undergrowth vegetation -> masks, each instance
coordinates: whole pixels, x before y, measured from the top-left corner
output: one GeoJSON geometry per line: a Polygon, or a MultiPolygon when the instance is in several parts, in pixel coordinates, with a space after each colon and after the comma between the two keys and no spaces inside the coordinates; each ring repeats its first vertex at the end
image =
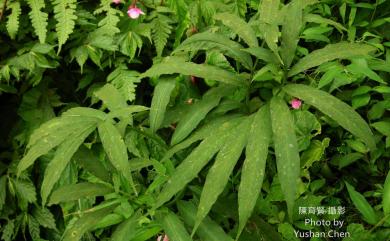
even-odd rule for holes
{"type": "Polygon", "coordinates": [[[388,113],[390,106],[390,2],[386,0],[367,1],[347,0],[141,0],[137,1],[111,0],[89,1],[63,0],[0,0],[0,97],[1,101],[0,148],[0,240],[129,241],[163,240],[178,241],[286,241],[305,240],[390,241],[390,119],[388,113]]]}

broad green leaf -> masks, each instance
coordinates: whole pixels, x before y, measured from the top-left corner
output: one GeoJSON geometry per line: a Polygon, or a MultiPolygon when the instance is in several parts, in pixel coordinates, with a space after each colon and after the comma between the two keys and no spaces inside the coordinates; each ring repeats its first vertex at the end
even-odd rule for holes
{"type": "Polygon", "coordinates": [[[212,109],[218,105],[222,97],[227,94],[231,92],[231,88],[224,86],[214,88],[210,90],[203,96],[202,100],[193,104],[188,112],[187,111],[179,122],[172,137],[171,144],[173,145],[178,143],[188,136],[198,125],[206,116],[212,109]]]}
{"type": "Polygon", "coordinates": [[[78,150],[74,155],[73,160],[74,160],[82,167],[87,171],[91,173],[95,176],[106,182],[110,182],[111,180],[111,175],[98,158],[92,151],[83,145],[81,145],[78,150]]]}
{"type": "Polygon", "coordinates": [[[139,219],[141,215],[139,211],[131,217],[125,221],[123,222],[115,228],[110,239],[112,241],[125,241],[132,240],[137,232],[137,230],[139,226],[139,219]]]}
{"type": "Polygon", "coordinates": [[[306,103],[313,106],[337,122],[341,126],[365,142],[370,150],[374,150],[376,145],[373,134],[368,125],[362,118],[359,114],[354,111],[350,106],[341,101],[335,97],[323,91],[316,89],[312,87],[300,84],[291,84],[284,87],[284,90],[290,95],[302,99],[306,103]]]}
{"type": "Polygon", "coordinates": [[[251,57],[247,53],[242,51],[244,47],[240,44],[236,42],[231,40],[224,36],[220,34],[216,33],[202,32],[204,33],[199,33],[192,36],[181,43],[175,50],[173,54],[177,53],[181,51],[187,51],[196,52],[200,50],[207,50],[205,51],[215,50],[215,49],[228,56],[236,60],[248,69],[251,69],[253,64],[251,57]]]}
{"type": "Polygon", "coordinates": [[[186,230],[182,222],[177,215],[169,211],[168,213],[161,213],[157,216],[160,221],[165,232],[169,238],[170,240],[181,241],[192,241],[192,239],[186,230]]]}
{"type": "Polygon", "coordinates": [[[377,131],[386,136],[390,136],[390,122],[388,121],[380,121],[378,122],[372,123],[371,126],[373,126],[377,131]]]}
{"type": "Polygon", "coordinates": [[[264,106],[256,113],[252,123],[251,123],[248,140],[248,143],[246,147],[246,158],[242,168],[241,179],[238,195],[239,213],[239,226],[236,240],[240,235],[255,206],[258,196],[259,196],[265,173],[265,166],[268,153],[268,147],[270,143],[272,135],[272,131],[270,119],[270,114],[269,105],[264,106]]]}
{"type": "Polygon", "coordinates": [[[327,62],[337,59],[345,59],[360,56],[367,56],[370,52],[375,51],[375,48],[369,45],[365,44],[351,43],[342,42],[334,44],[330,44],[321,49],[316,50],[312,52],[298,61],[291,69],[288,74],[289,77],[293,76],[301,72],[306,70],[320,65],[327,62]]]}
{"type": "Polygon", "coordinates": [[[279,27],[278,29],[279,15],[279,10],[280,0],[263,0],[260,5],[260,23],[261,21],[260,27],[262,31],[265,41],[270,49],[279,57],[278,52],[278,44],[277,46],[278,41],[279,27]]]}
{"type": "Polygon", "coordinates": [[[126,101],[118,89],[116,89],[113,85],[108,83],[96,91],[95,90],[94,95],[104,102],[103,103],[111,110],[111,111],[127,107],[126,101]]]}
{"type": "Polygon", "coordinates": [[[117,128],[113,124],[108,121],[104,121],[98,125],[98,129],[100,138],[106,153],[109,159],[115,168],[129,181],[130,181],[133,186],[134,192],[135,190],[133,183],[132,178],[129,161],[128,160],[127,149],[123,140],[117,128]]]}
{"type": "Polygon", "coordinates": [[[383,195],[382,202],[383,210],[385,215],[390,215],[390,171],[389,171],[386,178],[383,189],[383,195]]]}
{"type": "Polygon", "coordinates": [[[375,212],[375,211],[364,197],[363,195],[356,191],[354,187],[349,184],[350,183],[345,182],[349,195],[352,201],[355,206],[363,216],[364,219],[370,224],[375,225],[378,221],[378,217],[375,212]]]}
{"type": "Polygon", "coordinates": [[[317,14],[305,14],[304,19],[307,22],[312,22],[320,24],[325,24],[330,25],[336,28],[339,32],[346,31],[348,30],[341,24],[330,19],[326,18],[323,17],[317,14]]]}
{"type": "Polygon", "coordinates": [[[227,26],[233,31],[248,44],[249,47],[258,47],[258,43],[256,35],[254,31],[248,23],[247,23],[241,18],[236,15],[228,13],[219,13],[214,16],[215,19],[218,20],[222,21],[223,24],[227,26]]]}
{"type": "MultiPolygon", "coordinates": [[[[107,115],[105,112],[91,108],[85,107],[74,107],[76,108],[72,108],[66,111],[62,114],[62,117],[84,117],[85,119],[90,118],[97,120],[95,121],[105,120],[107,116],[107,115]]],[[[82,120],[84,119],[79,118],[82,120]]]]}
{"type": "Polygon", "coordinates": [[[282,35],[281,51],[280,51],[285,67],[289,68],[295,56],[296,49],[298,45],[299,38],[301,29],[303,24],[303,8],[301,0],[294,0],[284,7],[286,8],[284,19],[282,27],[282,35]]]}
{"type": "Polygon", "coordinates": [[[231,123],[227,122],[222,125],[218,130],[214,131],[197,146],[176,169],[175,171],[169,179],[166,185],[159,195],[157,199],[157,203],[155,204],[155,208],[159,207],[169,200],[178,192],[185,187],[186,184],[196,177],[201,170],[219,150],[226,140],[229,135],[229,130],[234,127],[235,123],[231,123]]]}
{"type": "Polygon", "coordinates": [[[252,48],[243,49],[243,51],[245,51],[258,58],[268,63],[280,64],[278,59],[274,54],[273,52],[265,48],[259,47],[250,47],[252,48]]]}
{"type": "Polygon", "coordinates": [[[95,130],[96,126],[95,121],[90,123],[86,123],[80,131],[72,134],[68,136],[67,140],[60,144],[56,151],[53,159],[51,160],[46,169],[41,189],[42,203],[45,204],[55,184],[60,178],[62,173],[70,161],[72,157],[79,147],[90,134],[91,132],[95,130]]]}
{"type": "Polygon", "coordinates": [[[150,116],[150,126],[152,131],[155,132],[161,125],[163,121],[167,106],[169,103],[171,94],[175,87],[176,83],[175,79],[160,79],[154,90],[153,95],[150,111],[149,118],[150,116]]]}
{"type": "Polygon", "coordinates": [[[221,82],[234,85],[241,86],[246,85],[245,78],[235,73],[222,69],[218,67],[204,64],[197,64],[189,62],[185,62],[176,58],[172,57],[167,57],[162,63],[156,64],[146,71],[145,73],[141,74],[140,78],[151,77],[160,75],[165,74],[172,74],[179,73],[185,75],[190,75],[206,79],[212,79],[221,82]]]}
{"type": "MultiPolygon", "coordinates": [[[[234,241],[231,237],[225,233],[223,229],[215,222],[208,217],[206,217],[201,223],[197,229],[196,233],[200,238],[200,240],[215,241],[234,241]]],[[[177,205],[181,216],[186,224],[189,226],[193,226],[195,223],[196,215],[197,211],[195,206],[191,202],[179,201],[177,205]]]]}
{"type": "Polygon", "coordinates": [[[18,175],[32,165],[38,157],[47,153],[52,149],[60,144],[70,136],[71,134],[80,132],[85,126],[90,125],[96,122],[97,118],[86,118],[72,117],[68,116],[68,117],[55,118],[45,123],[40,127],[33,132],[28,143],[27,148],[28,150],[26,154],[20,161],[18,165],[17,170],[18,175]]]}
{"type": "Polygon", "coordinates": [[[227,139],[219,152],[213,165],[209,171],[201,194],[200,201],[193,233],[194,233],[202,221],[207,215],[215,202],[224,189],[235,166],[247,142],[248,132],[252,118],[248,118],[236,127],[230,130],[227,139]]]}
{"type": "Polygon", "coordinates": [[[86,182],[82,183],[72,184],[62,186],[54,191],[50,197],[48,205],[57,204],[61,202],[67,202],[80,199],[85,197],[89,197],[102,196],[114,192],[114,190],[106,185],[97,183],[91,183],[86,182]]]}
{"type": "Polygon", "coordinates": [[[281,186],[287,205],[289,218],[292,220],[295,200],[297,193],[298,180],[300,175],[300,159],[298,151],[298,145],[295,131],[293,118],[285,102],[279,97],[273,97],[271,101],[270,108],[272,128],[278,175],[281,186]]]}
{"type": "Polygon", "coordinates": [[[63,241],[79,241],[86,232],[92,228],[102,219],[110,213],[112,212],[112,211],[115,207],[113,204],[112,206],[106,207],[93,212],[84,213],[78,220],[71,224],[70,223],[70,227],[67,227],[66,231],[64,232],[63,241]]]}

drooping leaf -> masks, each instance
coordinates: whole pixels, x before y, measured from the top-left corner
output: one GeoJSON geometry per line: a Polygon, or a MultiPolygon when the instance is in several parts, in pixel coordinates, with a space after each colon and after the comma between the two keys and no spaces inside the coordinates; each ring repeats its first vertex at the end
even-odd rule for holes
{"type": "Polygon", "coordinates": [[[345,182],[349,195],[352,201],[355,206],[363,216],[364,219],[370,224],[374,225],[378,222],[378,218],[374,210],[368,202],[364,197],[364,196],[355,190],[354,187],[349,184],[350,183],[345,182]]]}
{"type": "Polygon", "coordinates": [[[201,170],[219,150],[226,140],[229,135],[229,130],[234,127],[235,123],[230,123],[228,122],[223,124],[223,125],[212,133],[200,143],[198,147],[196,147],[176,169],[159,195],[157,199],[157,203],[155,204],[155,208],[159,207],[163,204],[168,201],[178,192],[185,187],[186,184],[196,177],[201,170]]]}
{"type": "Polygon", "coordinates": [[[59,52],[60,50],[62,45],[68,40],[69,36],[73,31],[75,26],[75,19],[76,21],[77,17],[75,14],[77,1],[75,0],[55,0],[53,1],[54,7],[54,17],[57,21],[56,27],[57,37],[58,35],[59,52]]]}
{"type": "Polygon", "coordinates": [[[46,30],[48,23],[48,14],[42,11],[43,8],[45,8],[45,1],[43,0],[27,0],[27,2],[31,9],[29,15],[36,34],[38,36],[40,43],[44,43],[46,39],[47,28],[46,30]]]}
{"type": "Polygon", "coordinates": [[[209,171],[202,192],[193,232],[194,233],[202,221],[207,215],[220,194],[221,194],[226,185],[233,170],[247,142],[248,132],[252,118],[248,118],[236,127],[230,130],[227,139],[219,152],[213,165],[209,171]]]}
{"type": "Polygon", "coordinates": [[[278,26],[279,10],[280,0],[263,0],[260,5],[260,23],[261,21],[260,27],[262,31],[265,41],[270,49],[278,56],[278,37],[279,31],[278,26]]]}
{"type": "Polygon", "coordinates": [[[284,90],[290,95],[302,99],[306,103],[315,107],[328,116],[334,120],[341,126],[365,142],[371,151],[375,149],[375,141],[372,132],[369,127],[367,123],[349,106],[335,97],[325,92],[305,85],[299,84],[291,84],[284,87],[284,90]]]}
{"type": "Polygon", "coordinates": [[[21,14],[21,9],[20,2],[11,2],[8,6],[8,8],[12,9],[12,12],[8,17],[7,25],[6,25],[8,33],[11,38],[11,39],[15,39],[17,33],[19,29],[19,17],[21,14]]]}
{"type": "Polygon", "coordinates": [[[199,33],[194,35],[187,39],[177,47],[173,53],[177,53],[181,51],[187,51],[196,52],[200,50],[204,50],[208,51],[213,50],[217,50],[226,55],[234,59],[243,64],[247,69],[251,69],[252,65],[252,61],[250,57],[247,53],[242,51],[243,46],[238,43],[227,38],[220,34],[214,33],[205,32],[199,33]]]}
{"type": "Polygon", "coordinates": [[[185,241],[192,241],[191,237],[190,236],[186,230],[182,222],[179,218],[178,216],[171,212],[167,212],[169,213],[159,213],[158,216],[157,216],[161,223],[165,232],[169,238],[170,240],[185,241]]]}
{"type": "Polygon", "coordinates": [[[282,191],[287,204],[289,218],[292,220],[294,205],[297,193],[297,188],[300,171],[300,160],[298,150],[298,145],[293,123],[294,121],[289,109],[284,101],[279,97],[274,96],[271,101],[270,108],[272,127],[273,136],[277,167],[279,180],[281,185],[282,191]]]}
{"type": "Polygon", "coordinates": [[[321,49],[316,50],[312,52],[298,61],[291,69],[288,74],[290,77],[308,69],[315,67],[327,62],[337,59],[343,59],[360,56],[367,56],[370,52],[375,51],[375,48],[371,46],[366,44],[350,43],[341,42],[334,44],[330,44],[321,49]]]}
{"type": "Polygon", "coordinates": [[[169,35],[171,34],[172,28],[170,25],[172,21],[170,18],[162,14],[158,13],[152,22],[152,35],[153,41],[156,47],[157,56],[161,56],[165,46],[166,46],[169,35]]]}
{"type": "Polygon", "coordinates": [[[93,183],[83,182],[85,183],[80,183],[63,186],[55,190],[50,197],[48,205],[57,204],[61,202],[66,202],[81,199],[79,198],[89,197],[102,196],[114,192],[114,190],[106,185],[97,183],[93,183]]]}
{"type": "Polygon", "coordinates": [[[90,134],[96,127],[96,122],[86,122],[83,127],[79,129],[79,132],[73,133],[61,144],[59,146],[56,151],[53,159],[51,160],[46,169],[41,189],[42,203],[45,204],[55,184],[60,178],[62,173],[70,161],[72,157],[79,147],[90,134]]]}
{"type": "Polygon", "coordinates": [[[170,98],[172,92],[175,87],[176,83],[174,79],[160,79],[154,90],[153,95],[153,97],[150,110],[150,126],[152,131],[155,132],[161,125],[164,119],[165,112],[170,99],[170,98]]]}
{"type": "Polygon", "coordinates": [[[236,15],[228,13],[219,13],[214,16],[215,19],[218,20],[222,21],[223,24],[229,27],[232,31],[236,32],[238,36],[244,40],[248,45],[250,47],[258,47],[258,43],[255,32],[254,31],[244,20],[236,15]]]}
{"type": "Polygon", "coordinates": [[[248,143],[246,147],[246,158],[243,167],[242,166],[241,179],[238,195],[239,213],[239,225],[237,237],[239,237],[244,228],[246,223],[250,216],[254,208],[261,189],[262,184],[265,173],[265,166],[268,153],[268,147],[270,143],[272,135],[269,106],[265,105],[256,113],[252,123],[251,124],[249,132],[248,143]]]}
{"type": "Polygon", "coordinates": [[[191,75],[196,77],[212,79],[221,82],[229,84],[236,85],[240,86],[245,85],[245,79],[241,76],[214,66],[203,64],[197,64],[189,62],[185,62],[171,57],[167,57],[163,62],[154,65],[144,73],[140,75],[140,78],[151,77],[166,74],[172,74],[179,73],[185,75],[191,75]]]}
{"type": "Polygon", "coordinates": [[[189,111],[185,113],[181,120],[179,122],[172,137],[171,144],[173,145],[178,143],[188,136],[198,125],[213,108],[217,106],[221,98],[232,90],[223,86],[222,87],[218,87],[210,90],[203,96],[202,100],[194,104],[189,111]]]}
{"type": "Polygon", "coordinates": [[[285,67],[289,68],[293,60],[298,43],[301,29],[303,24],[303,12],[301,0],[295,0],[286,5],[286,9],[282,29],[282,36],[281,51],[280,51],[285,67]]]}
{"type": "MultiPolygon", "coordinates": [[[[223,229],[215,222],[206,216],[197,229],[196,233],[202,240],[213,241],[222,241],[220,240],[229,241],[234,241],[231,237],[225,233],[223,229]]],[[[192,203],[184,201],[179,201],[177,205],[180,213],[183,218],[185,223],[189,226],[194,226],[195,222],[197,210],[195,206],[192,203]]]]}
{"type": "Polygon", "coordinates": [[[390,215],[390,172],[388,172],[384,185],[383,190],[382,204],[384,213],[386,215],[390,215]]]}
{"type": "Polygon", "coordinates": [[[92,228],[103,218],[110,213],[115,208],[115,204],[98,210],[93,212],[84,213],[82,217],[81,217],[69,227],[68,226],[65,232],[64,231],[63,241],[79,241],[86,232],[92,228]]]}

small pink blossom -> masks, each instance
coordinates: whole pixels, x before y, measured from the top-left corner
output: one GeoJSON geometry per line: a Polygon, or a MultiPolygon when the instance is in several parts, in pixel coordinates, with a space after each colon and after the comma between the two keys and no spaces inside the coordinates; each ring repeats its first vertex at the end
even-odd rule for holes
{"type": "Polygon", "coordinates": [[[302,101],[299,99],[295,98],[291,100],[291,107],[294,109],[299,109],[301,107],[302,101]]]}
{"type": "Polygon", "coordinates": [[[169,239],[167,235],[163,235],[165,236],[160,235],[159,237],[158,235],[157,241],[169,241],[169,239]]]}
{"type": "Polygon", "coordinates": [[[112,0],[112,2],[116,4],[120,4],[121,2],[121,0],[112,0]]]}
{"type": "Polygon", "coordinates": [[[129,8],[127,12],[129,17],[133,19],[137,19],[141,13],[142,15],[146,14],[140,9],[134,6],[132,6],[130,7],[129,8]]]}

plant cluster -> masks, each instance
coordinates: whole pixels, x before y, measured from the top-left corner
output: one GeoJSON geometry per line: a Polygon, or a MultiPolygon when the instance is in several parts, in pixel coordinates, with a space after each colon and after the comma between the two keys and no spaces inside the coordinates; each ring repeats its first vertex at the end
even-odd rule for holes
{"type": "Polygon", "coordinates": [[[111,0],[89,1],[63,0],[0,0],[0,95],[1,103],[0,144],[0,240],[129,241],[163,240],[168,241],[293,241],[300,240],[387,241],[390,237],[390,119],[387,112],[390,107],[390,1],[326,0],[111,0]],[[342,220],[338,230],[328,225],[326,220],[342,220]],[[316,237],[315,233],[334,234],[338,232],[349,235],[316,237]],[[305,231],[313,236],[298,235],[305,231]]]}

